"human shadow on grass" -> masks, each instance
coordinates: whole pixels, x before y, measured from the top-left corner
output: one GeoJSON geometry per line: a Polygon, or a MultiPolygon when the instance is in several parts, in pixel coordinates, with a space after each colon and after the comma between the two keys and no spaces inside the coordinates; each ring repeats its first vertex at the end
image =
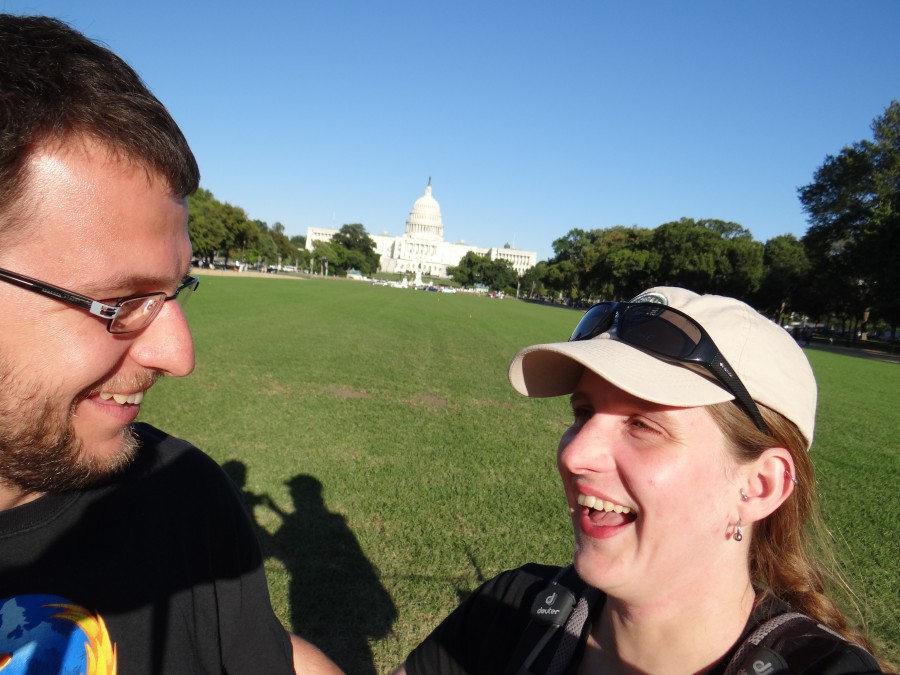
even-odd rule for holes
{"type": "Polygon", "coordinates": [[[264,557],[279,559],[288,571],[290,580],[289,591],[292,630],[318,646],[347,673],[368,675],[377,673],[369,641],[389,635],[398,610],[381,583],[377,571],[367,559],[343,516],[329,511],[323,500],[321,482],[313,476],[300,474],[287,481],[294,507],[293,513],[284,512],[267,494],[256,494],[246,489],[246,466],[234,460],[223,466],[241,490],[246,505],[251,514],[254,506],[263,505],[279,516],[281,524],[273,535],[256,525],[264,557]]]}

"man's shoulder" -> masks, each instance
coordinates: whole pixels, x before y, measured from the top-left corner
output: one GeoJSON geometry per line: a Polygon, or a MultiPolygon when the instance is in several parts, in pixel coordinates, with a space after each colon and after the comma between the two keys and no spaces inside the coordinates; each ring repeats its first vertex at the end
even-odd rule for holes
{"type": "Polygon", "coordinates": [[[218,466],[211,457],[191,443],[185,440],[169,434],[147,423],[137,423],[132,426],[132,430],[138,441],[138,455],[137,470],[142,473],[157,471],[177,463],[179,467],[190,468],[197,471],[207,471],[218,466]]]}
{"type": "Polygon", "coordinates": [[[145,423],[133,424],[133,431],[139,442],[138,458],[122,482],[136,483],[144,486],[144,492],[149,491],[157,493],[162,489],[169,499],[175,499],[178,495],[219,494],[223,499],[230,500],[236,495],[235,487],[227,475],[214,459],[191,443],[145,423]]]}
{"type": "Polygon", "coordinates": [[[147,423],[139,422],[132,425],[132,431],[139,442],[141,450],[150,450],[163,453],[166,458],[183,454],[201,453],[199,449],[191,443],[183,439],[171,435],[147,423]]]}

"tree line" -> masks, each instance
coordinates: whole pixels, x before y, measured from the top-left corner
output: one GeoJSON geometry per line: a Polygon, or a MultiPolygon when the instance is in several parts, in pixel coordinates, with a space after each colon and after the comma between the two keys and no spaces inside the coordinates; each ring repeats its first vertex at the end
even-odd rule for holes
{"type": "Polygon", "coordinates": [[[701,293],[716,293],[740,298],[778,320],[798,314],[816,321],[833,316],[855,331],[877,321],[892,327],[900,323],[900,265],[896,259],[900,246],[900,103],[894,100],[872,124],[873,138],[844,147],[837,155],[828,155],[810,183],[797,191],[811,226],[800,240],[788,233],[759,243],[743,226],[730,221],[683,219],[650,228],[620,226],[604,229],[574,229],[552,243],[554,255],[527,272],[519,282],[523,291],[532,296],[551,296],[569,302],[587,302],[603,299],[628,299],[648,287],[659,285],[683,286],[701,293]]]}
{"type": "Polygon", "coordinates": [[[510,261],[501,259],[493,260],[488,257],[469,251],[463,257],[456,266],[447,267],[447,274],[456,282],[465,287],[475,287],[480,285],[492,290],[514,291],[518,281],[518,276],[510,261]]]}
{"type": "Polygon", "coordinates": [[[271,228],[265,221],[250,219],[242,208],[217,200],[209,190],[200,188],[188,198],[188,228],[195,257],[211,266],[215,261],[223,261],[226,266],[231,262],[258,265],[275,264],[280,261],[293,265],[298,258],[298,247],[284,232],[284,226],[277,221],[271,228]]]}
{"type": "Polygon", "coordinates": [[[378,269],[379,257],[375,250],[375,244],[361,224],[348,224],[343,226],[330,242],[314,242],[312,252],[305,249],[306,240],[304,236],[287,237],[280,221],[271,226],[263,221],[250,218],[242,208],[217,200],[209,190],[200,188],[188,198],[189,227],[194,256],[207,266],[218,264],[226,266],[244,264],[258,269],[270,266],[292,266],[312,272],[339,274],[355,269],[368,276],[378,269]]]}
{"type": "Polygon", "coordinates": [[[759,307],[782,312],[797,309],[809,268],[809,261],[802,242],[792,235],[781,235],[763,243],[754,240],[750,232],[735,222],[683,218],[651,229],[634,226],[587,230],[575,229],[553,243],[554,255],[550,260],[541,262],[522,277],[522,290],[531,295],[551,295],[569,302],[588,302],[604,299],[627,299],[652,286],[680,286],[702,293],[713,293],[746,299],[759,307]]]}

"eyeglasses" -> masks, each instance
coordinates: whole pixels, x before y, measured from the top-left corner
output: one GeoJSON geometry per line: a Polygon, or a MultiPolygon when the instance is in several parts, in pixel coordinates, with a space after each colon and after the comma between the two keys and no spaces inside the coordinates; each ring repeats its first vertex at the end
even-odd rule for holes
{"type": "Polygon", "coordinates": [[[689,316],[677,309],[654,303],[603,302],[590,307],[581,319],[568,341],[588,340],[616,326],[615,339],[660,358],[673,361],[696,364],[705,368],[731,393],[761,431],[768,435],[769,431],[758,408],[746,388],[703,327],[689,316]]]}
{"type": "Polygon", "coordinates": [[[79,308],[86,310],[91,314],[107,321],[107,330],[114,335],[138,331],[150,324],[158,315],[166,301],[177,299],[182,307],[199,285],[199,278],[186,276],[172,295],[168,296],[163,292],[135,295],[115,300],[110,305],[48,283],[43,282],[5,269],[0,269],[0,280],[79,308]]]}

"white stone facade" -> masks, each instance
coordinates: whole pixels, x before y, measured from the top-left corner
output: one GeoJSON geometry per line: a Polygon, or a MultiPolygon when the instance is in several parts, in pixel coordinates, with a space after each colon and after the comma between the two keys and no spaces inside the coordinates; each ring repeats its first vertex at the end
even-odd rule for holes
{"type": "MultiPolygon", "coordinates": [[[[432,195],[430,178],[424,195],[416,200],[406,222],[405,233],[401,236],[378,235],[370,234],[380,258],[379,272],[415,274],[419,272],[427,276],[448,277],[447,268],[458,265],[460,260],[469,252],[495,260],[508,260],[519,275],[536,265],[536,252],[514,249],[507,246],[495,248],[483,248],[469,245],[464,242],[454,244],[444,241],[444,228],[439,204],[432,195]]],[[[312,250],[314,241],[328,241],[339,231],[332,228],[311,228],[307,228],[306,249],[312,250]]]]}

